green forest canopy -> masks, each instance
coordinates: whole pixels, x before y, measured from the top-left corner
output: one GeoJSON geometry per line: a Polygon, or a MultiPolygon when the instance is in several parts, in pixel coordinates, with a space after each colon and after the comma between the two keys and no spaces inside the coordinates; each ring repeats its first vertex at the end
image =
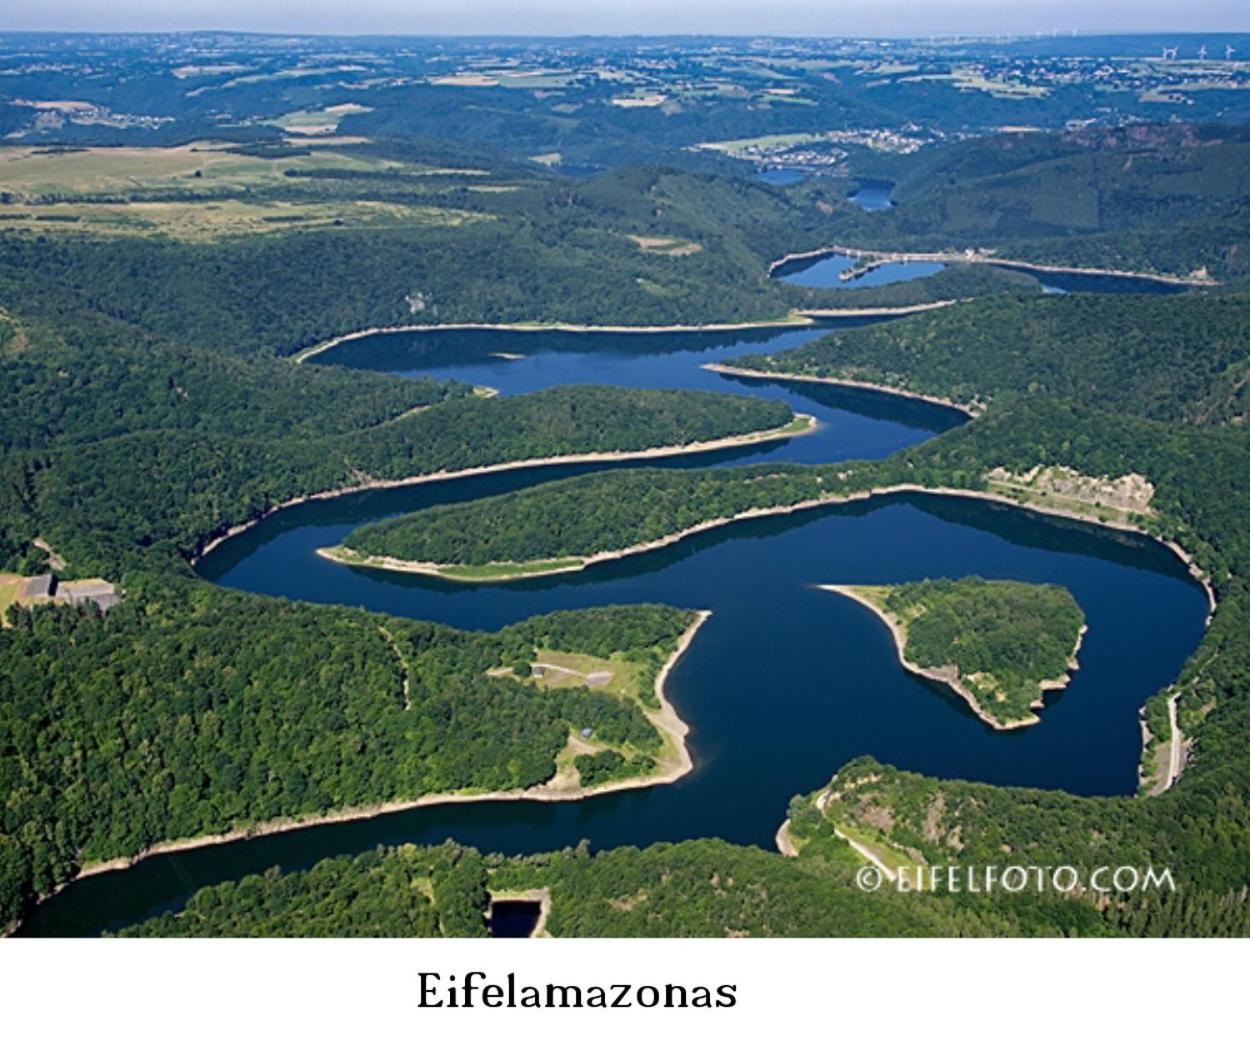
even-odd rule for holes
{"type": "Polygon", "coordinates": [[[593,728],[597,741],[650,754],[660,750],[660,738],[636,702],[581,686],[548,690],[527,681],[487,676],[490,669],[533,660],[539,647],[604,656],[630,651],[655,671],[691,620],[691,613],[655,604],[543,615],[494,633],[470,632],[334,606],[304,604],[243,594],[176,577],[133,575],[125,581],[126,599],[107,614],[60,606],[10,610],[12,625],[0,637],[0,825],[0,917],[8,922],[87,863],[134,855],[155,843],[238,829],[277,818],[296,818],[444,792],[521,789],[549,780],[571,731],[593,728]]]}
{"type": "Polygon", "coordinates": [[[985,579],[974,576],[957,580],[941,579],[905,583],[870,589],[872,598],[902,622],[906,632],[905,659],[921,667],[933,669],[956,667],[960,683],[975,696],[984,710],[1000,722],[1027,721],[1042,698],[1042,683],[1055,681],[1068,673],[1084,622],[1082,611],[1067,589],[1056,585],[985,579]]]}

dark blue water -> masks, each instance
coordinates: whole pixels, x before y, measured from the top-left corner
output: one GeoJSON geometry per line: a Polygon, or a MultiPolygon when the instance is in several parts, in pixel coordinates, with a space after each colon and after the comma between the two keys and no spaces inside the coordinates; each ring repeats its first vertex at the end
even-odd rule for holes
{"type": "Polygon", "coordinates": [[[862,181],[856,191],[848,199],[863,210],[871,212],[887,210],[895,206],[890,196],[894,184],[884,181],[862,181]]]}
{"type": "Polygon", "coordinates": [[[926,277],[944,269],[946,265],[940,262],[928,261],[890,261],[849,279],[843,278],[843,273],[861,264],[861,259],[833,253],[808,260],[793,261],[774,270],[773,276],[786,284],[826,289],[853,289],[884,286],[899,282],[926,277]]]}
{"type": "Polygon", "coordinates": [[[1015,265],[992,265],[1003,269],[1029,275],[1039,281],[1046,293],[1167,294],[1183,292],[1187,287],[1174,283],[1169,283],[1147,278],[1088,274],[1078,272],[1041,270],[1015,265]]]}
{"type": "Polygon", "coordinates": [[[761,182],[775,186],[788,186],[800,183],[807,179],[809,174],[803,170],[788,168],[771,168],[759,170],[756,174],[756,178],[761,182]]]}
{"type": "MultiPolygon", "coordinates": [[[[454,839],[492,851],[529,852],[589,841],[597,848],[708,836],[769,847],[791,796],[818,787],[844,762],[863,754],[929,774],[1098,794],[1133,793],[1140,747],[1137,710],[1146,698],[1173,678],[1201,635],[1206,601],[1172,554],[1149,541],[974,501],[924,497],[874,501],[723,527],[667,548],[563,576],[492,585],[468,585],[337,565],[315,557],[316,548],[338,542],[356,525],[424,506],[460,501],[590,469],[550,467],[350,496],[288,509],[219,547],[199,566],[202,574],[224,586],[321,602],[338,602],[470,628],[496,628],[538,613],[598,605],[658,601],[714,612],[668,680],[668,693],[689,724],[696,771],[674,785],[597,797],[578,803],[483,803],[432,807],[151,858],[128,870],[78,881],[31,916],[23,934],[88,934],[178,906],[198,887],[280,865],[287,870],[383,844],[454,839]],[[1040,725],[1008,733],[991,731],[948,691],[909,675],[899,666],[889,634],[873,615],[853,601],[813,589],[815,583],[876,583],[972,574],[1067,585],[1085,611],[1090,626],[1071,687],[1050,697],[1040,725]]],[[[668,385],[776,395],[822,418],[821,432],[766,449],[667,462],[682,465],[778,460],[811,462],[880,455],[917,442],[955,423],[954,413],[830,386],[746,384],[700,370],[700,364],[751,349],[788,347],[816,336],[807,331],[657,337],[470,332],[377,336],[337,348],[331,359],[403,373],[427,371],[513,392],[588,379],[630,386],[668,385]],[[489,355],[502,349],[526,357],[508,362],[489,355]]]]}
{"type": "MultiPolygon", "coordinates": [[[[843,272],[860,262],[857,258],[833,253],[814,258],[793,261],[774,269],[773,277],[788,284],[827,289],[846,289],[882,286],[925,277],[936,273],[946,267],[942,263],[930,261],[895,261],[887,263],[848,281],[842,278],[843,272]]],[[[1090,274],[1080,272],[1040,270],[1024,266],[992,264],[986,265],[1031,276],[1040,283],[1044,292],[1052,294],[1081,293],[1126,294],[1172,294],[1185,291],[1186,286],[1147,278],[1090,274]]]]}
{"type": "Polygon", "coordinates": [[[496,900],[491,903],[488,926],[491,936],[497,938],[522,938],[531,937],[541,915],[541,903],[530,900],[496,900]]]}

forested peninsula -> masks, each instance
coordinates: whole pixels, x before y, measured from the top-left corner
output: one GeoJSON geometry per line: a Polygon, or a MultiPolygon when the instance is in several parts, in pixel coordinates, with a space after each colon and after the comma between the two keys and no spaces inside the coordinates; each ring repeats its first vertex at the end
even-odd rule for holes
{"type": "Polygon", "coordinates": [[[83,870],[118,865],[167,843],[207,842],[332,818],[364,816],[393,804],[493,793],[569,799],[623,781],[671,780],[688,768],[680,721],[657,695],[663,664],[688,642],[702,616],[655,604],[543,615],[488,635],[333,606],[310,605],[241,594],[173,577],[135,574],[125,580],[126,601],[107,615],[71,607],[14,608],[2,638],[6,660],[0,669],[0,756],[8,789],[0,847],[0,916],[7,922],[83,870]],[[537,664],[554,661],[611,677],[537,678],[537,664]],[[299,701],[300,722],[290,721],[293,701],[299,701]]]}
{"type": "Polygon", "coordinates": [[[746,436],[750,442],[791,422],[791,410],[782,402],[686,391],[671,392],[573,386],[497,400],[455,399],[364,429],[306,439],[242,436],[206,430],[147,430],[30,456],[17,452],[0,462],[0,476],[7,484],[0,496],[9,542],[0,537],[0,550],[6,558],[28,551],[30,539],[42,533],[69,562],[111,575],[133,567],[175,570],[232,527],[242,525],[291,500],[537,460],[572,460],[578,456],[628,457],[638,452],[681,453],[691,445],[746,436]]]}
{"type": "Polygon", "coordinates": [[[901,662],[912,672],[948,686],[969,704],[975,714],[994,729],[1005,730],[1037,723],[1045,691],[1064,688],[1069,681],[1086,628],[1082,611],[1065,587],[968,577],[958,580],[930,580],[886,586],[821,584],[819,588],[847,596],[868,608],[889,627],[901,662]]]}

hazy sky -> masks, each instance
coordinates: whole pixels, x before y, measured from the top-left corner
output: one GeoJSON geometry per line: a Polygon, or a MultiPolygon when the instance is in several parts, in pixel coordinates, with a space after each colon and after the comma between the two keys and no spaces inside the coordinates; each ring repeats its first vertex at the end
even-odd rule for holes
{"type": "Polygon", "coordinates": [[[1242,31],[1250,29],[1250,4],[1245,0],[1186,0],[1182,3],[1153,0],[727,0],[482,0],[5,0],[0,11],[0,30],[163,30],[207,28],[315,33],[473,34],[674,33],[826,35],[901,35],[1096,31],[1242,31]]]}

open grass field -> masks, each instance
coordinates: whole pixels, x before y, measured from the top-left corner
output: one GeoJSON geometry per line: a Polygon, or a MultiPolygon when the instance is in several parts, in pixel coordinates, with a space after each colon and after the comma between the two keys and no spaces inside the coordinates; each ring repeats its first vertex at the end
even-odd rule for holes
{"type": "Polygon", "coordinates": [[[586,685],[624,700],[639,703],[643,684],[646,678],[644,666],[636,662],[627,660],[619,654],[607,659],[588,655],[561,652],[543,649],[538,651],[535,666],[544,668],[540,682],[551,689],[565,686],[586,685]]]}
{"type": "MultiPolygon", "coordinates": [[[[533,662],[531,674],[522,677],[508,667],[488,671],[489,676],[517,679],[534,683],[550,691],[582,687],[608,694],[654,715],[650,691],[653,672],[645,663],[627,659],[619,652],[607,658],[540,648],[533,662]]],[[[609,750],[615,751],[631,762],[643,757],[648,761],[647,771],[680,765],[681,753],[670,732],[652,720],[664,741],[658,752],[640,752],[630,744],[621,745],[601,740],[593,731],[570,729],[567,743],[555,759],[557,771],[551,787],[565,789],[577,788],[581,783],[576,759],[609,750]]]]}
{"type": "Polygon", "coordinates": [[[697,242],[677,237],[657,237],[636,235],[632,234],[628,236],[638,247],[642,252],[673,257],[686,256],[702,251],[703,246],[697,242]]]}
{"type": "Polygon", "coordinates": [[[356,103],[349,102],[329,106],[316,110],[299,110],[288,113],[274,119],[272,123],[285,131],[302,135],[322,135],[336,132],[341,119],[351,115],[370,112],[373,108],[356,103]]]}
{"type": "Polygon", "coordinates": [[[780,134],[766,135],[750,138],[713,142],[706,142],[698,144],[699,149],[711,150],[736,155],[751,151],[755,152],[780,149],[822,141],[828,137],[819,134],[807,133],[780,134]]]}
{"type": "Polygon", "coordinates": [[[22,587],[26,580],[23,577],[7,573],[0,573],[0,626],[7,625],[6,613],[11,606],[16,603],[22,587]]]}
{"type": "MultiPolygon", "coordinates": [[[[413,175],[480,175],[477,170],[449,170],[360,157],[334,149],[318,149],[290,158],[261,158],[231,153],[221,144],[202,142],[171,148],[99,148],[53,151],[22,147],[0,148],[0,230],[33,233],[82,233],[100,236],[161,235],[183,241],[202,241],[304,228],[389,224],[452,226],[487,217],[485,213],[358,199],[303,200],[310,180],[286,175],[287,171],[328,169],[367,173],[398,170],[413,175]]],[[[353,103],[319,112],[316,120],[361,110],[353,103]]]]}
{"type": "Polygon", "coordinates": [[[223,238],[276,233],[292,230],[336,226],[354,227],[393,224],[451,227],[491,217],[484,213],[374,201],[305,202],[226,199],[202,201],[99,202],[28,205],[0,205],[0,230],[33,233],[79,233],[100,236],[163,236],[182,241],[211,241],[223,238]]]}
{"type": "Polygon", "coordinates": [[[75,150],[43,150],[27,147],[0,148],[0,194],[8,194],[10,202],[46,202],[69,198],[133,195],[137,192],[192,191],[201,194],[238,190],[255,191],[290,185],[291,179],[283,174],[289,168],[331,168],[365,172],[402,168],[398,163],[358,157],[334,150],[319,150],[293,158],[260,158],[227,152],[225,145],[205,141],[174,147],[104,147],[75,150]]]}

